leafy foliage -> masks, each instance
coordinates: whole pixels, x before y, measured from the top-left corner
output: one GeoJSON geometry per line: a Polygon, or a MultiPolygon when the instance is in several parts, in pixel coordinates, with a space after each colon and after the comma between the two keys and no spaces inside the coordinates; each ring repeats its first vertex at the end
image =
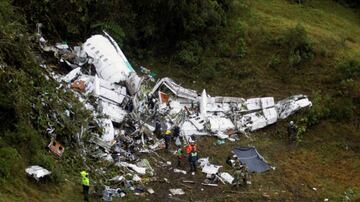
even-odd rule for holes
{"type": "Polygon", "coordinates": [[[314,55],[313,45],[309,38],[305,29],[300,23],[296,27],[288,29],[281,40],[280,43],[287,48],[288,52],[288,59],[290,66],[296,66],[303,62],[313,59],[314,55]]]}
{"type": "Polygon", "coordinates": [[[5,181],[6,179],[10,178],[11,175],[16,173],[16,169],[17,170],[22,167],[21,166],[18,161],[20,157],[16,149],[9,147],[4,147],[0,148],[0,185],[2,185],[5,181]]]}
{"type": "Polygon", "coordinates": [[[26,33],[27,25],[23,18],[8,1],[0,1],[0,23],[1,27],[0,32],[0,83],[0,119],[1,123],[0,128],[0,176],[5,182],[15,170],[23,169],[23,165],[32,162],[37,163],[44,166],[53,172],[52,178],[55,183],[61,181],[61,172],[60,167],[55,165],[53,158],[44,154],[44,149],[50,139],[51,134],[47,130],[53,128],[53,133],[61,142],[70,147],[75,135],[79,132],[81,126],[86,127],[91,116],[75,98],[72,94],[63,88],[59,88],[57,83],[50,79],[49,75],[36,64],[34,55],[31,48],[30,36],[26,33]]]}

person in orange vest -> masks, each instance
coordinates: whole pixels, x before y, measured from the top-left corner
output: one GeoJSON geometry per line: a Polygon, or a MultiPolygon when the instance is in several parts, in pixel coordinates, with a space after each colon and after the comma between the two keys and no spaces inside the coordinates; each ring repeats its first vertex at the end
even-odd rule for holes
{"type": "Polygon", "coordinates": [[[195,151],[197,151],[197,147],[195,143],[191,138],[189,141],[189,143],[186,147],[186,151],[188,155],[194,150],[195,151]]]}

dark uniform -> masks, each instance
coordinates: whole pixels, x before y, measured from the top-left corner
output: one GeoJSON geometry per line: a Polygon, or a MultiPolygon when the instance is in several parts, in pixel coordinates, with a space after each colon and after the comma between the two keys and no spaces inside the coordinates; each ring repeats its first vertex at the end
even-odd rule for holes
{"type": "Polygon", "coordinates": [[[236,186],[243,185],[247,185],[248,173],[246,165],[242,165],[240,162],[236,167],[235,165],[234,178],[235,178],[234,181],[233,185],[236,186]]]}
{"type": "Polygon", "coordinates": [[[290,122],[288,126],[288,134],[289,144],[291,144],[296,141],[297,130],[297,126],[292,122],[290,122]]]}
{"type": "Polygon", "coordinates": [[[198,159],[198,155],[197,151],[193,150],[192,150],[189,155],[190,173],[191,172],[196,172],[196,163],[198,159]]]}

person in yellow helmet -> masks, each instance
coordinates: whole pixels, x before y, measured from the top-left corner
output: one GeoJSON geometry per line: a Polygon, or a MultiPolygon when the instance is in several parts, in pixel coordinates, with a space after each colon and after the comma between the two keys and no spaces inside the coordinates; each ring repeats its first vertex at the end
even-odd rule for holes
{"type": "Polygon", "coordinates": [[[169,149],[169,144],[171,140],[172,136],[171,135],[171,131],[169,130],[165,130],[164,138],[165,142],[165,148],[168,149],[169,149]]]}
{"type": "Polygon", "coordinates": [[[88,173],[85,171],[81,171],[80,174],[82,178],[82,183],[83,191],[84,199],[85,201],[89,201],[89,188],[90,182],[88,177],[88,173]]]}

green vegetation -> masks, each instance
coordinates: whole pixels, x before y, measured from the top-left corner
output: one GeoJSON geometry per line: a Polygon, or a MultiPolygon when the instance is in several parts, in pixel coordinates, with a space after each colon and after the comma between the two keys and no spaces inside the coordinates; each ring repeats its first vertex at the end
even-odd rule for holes
{"type": "MultiPolygon", "coordinates": [[[[77,181],[77,171],[82,167],[74,137],[82,127],[87,128],[91,121],[91,116],[73,96],[62,87],[52,81],[45,68],[40,68],[36,59],[37,44],[32,40],[36,22],[44,23],[44,34],[53,41],[82,41],[92,34],[104,29],[111,33],[121,45],[131,62],[149,67],[161,76],[169,76],[189,87],[199,90],[206,88],[210,94],[247,97],[258,96],[274,96],[278,99],[297,93],[308,94],[313,102],[313,107],[292,117],[300,127],[298,144],[292,150],[286,143],[286,123],[282,122],[235,143],[228,143],[218,148],[225,152],[217,152],[209,148],[202,148],[201,155],[211,156],[215,163],[222,164],[227,152],[236,145],[254,145],[277,170],[265,174],[252,176],[253,185],[244,193],[233,193],[227,188],[207,192],[213,200],[231,200],[234,196],[250,200],[264,200],[263,192],[267,192],[271,199],[284,201],[289,200],[301,201],[330,199],[338,202],[348,197],[355,200],[360,197],[360,159],[358,155],[360,142],[360,29],[359,6],[358,1],[342,0],[335,1],[325,0],[290,1],[286,0],[257,0],[145,1],[109,1],[83,0],[63,1],[5,0],[0,2],[0,186],[0,199],[6,201],[42,201],[50,195],[59,201],[79,201],[81,196],[77,194],[80,190],[77,181]],[[50,180],[36,185],[24,176],[23,169],[30,164],[38,164],[54,172],[50,180]],[[52,129],[67,150],[61,159],[56,159],[45,149],[51,137],[47,129],[52,129]],[[316,193],[311,187],[319,188],[316,193]]],[[[190,191],[188,200],[206,200],[196,193],[190,191]]],[[[199,144],[212,144],[214,139],[204,137],[199,144]]]]}

